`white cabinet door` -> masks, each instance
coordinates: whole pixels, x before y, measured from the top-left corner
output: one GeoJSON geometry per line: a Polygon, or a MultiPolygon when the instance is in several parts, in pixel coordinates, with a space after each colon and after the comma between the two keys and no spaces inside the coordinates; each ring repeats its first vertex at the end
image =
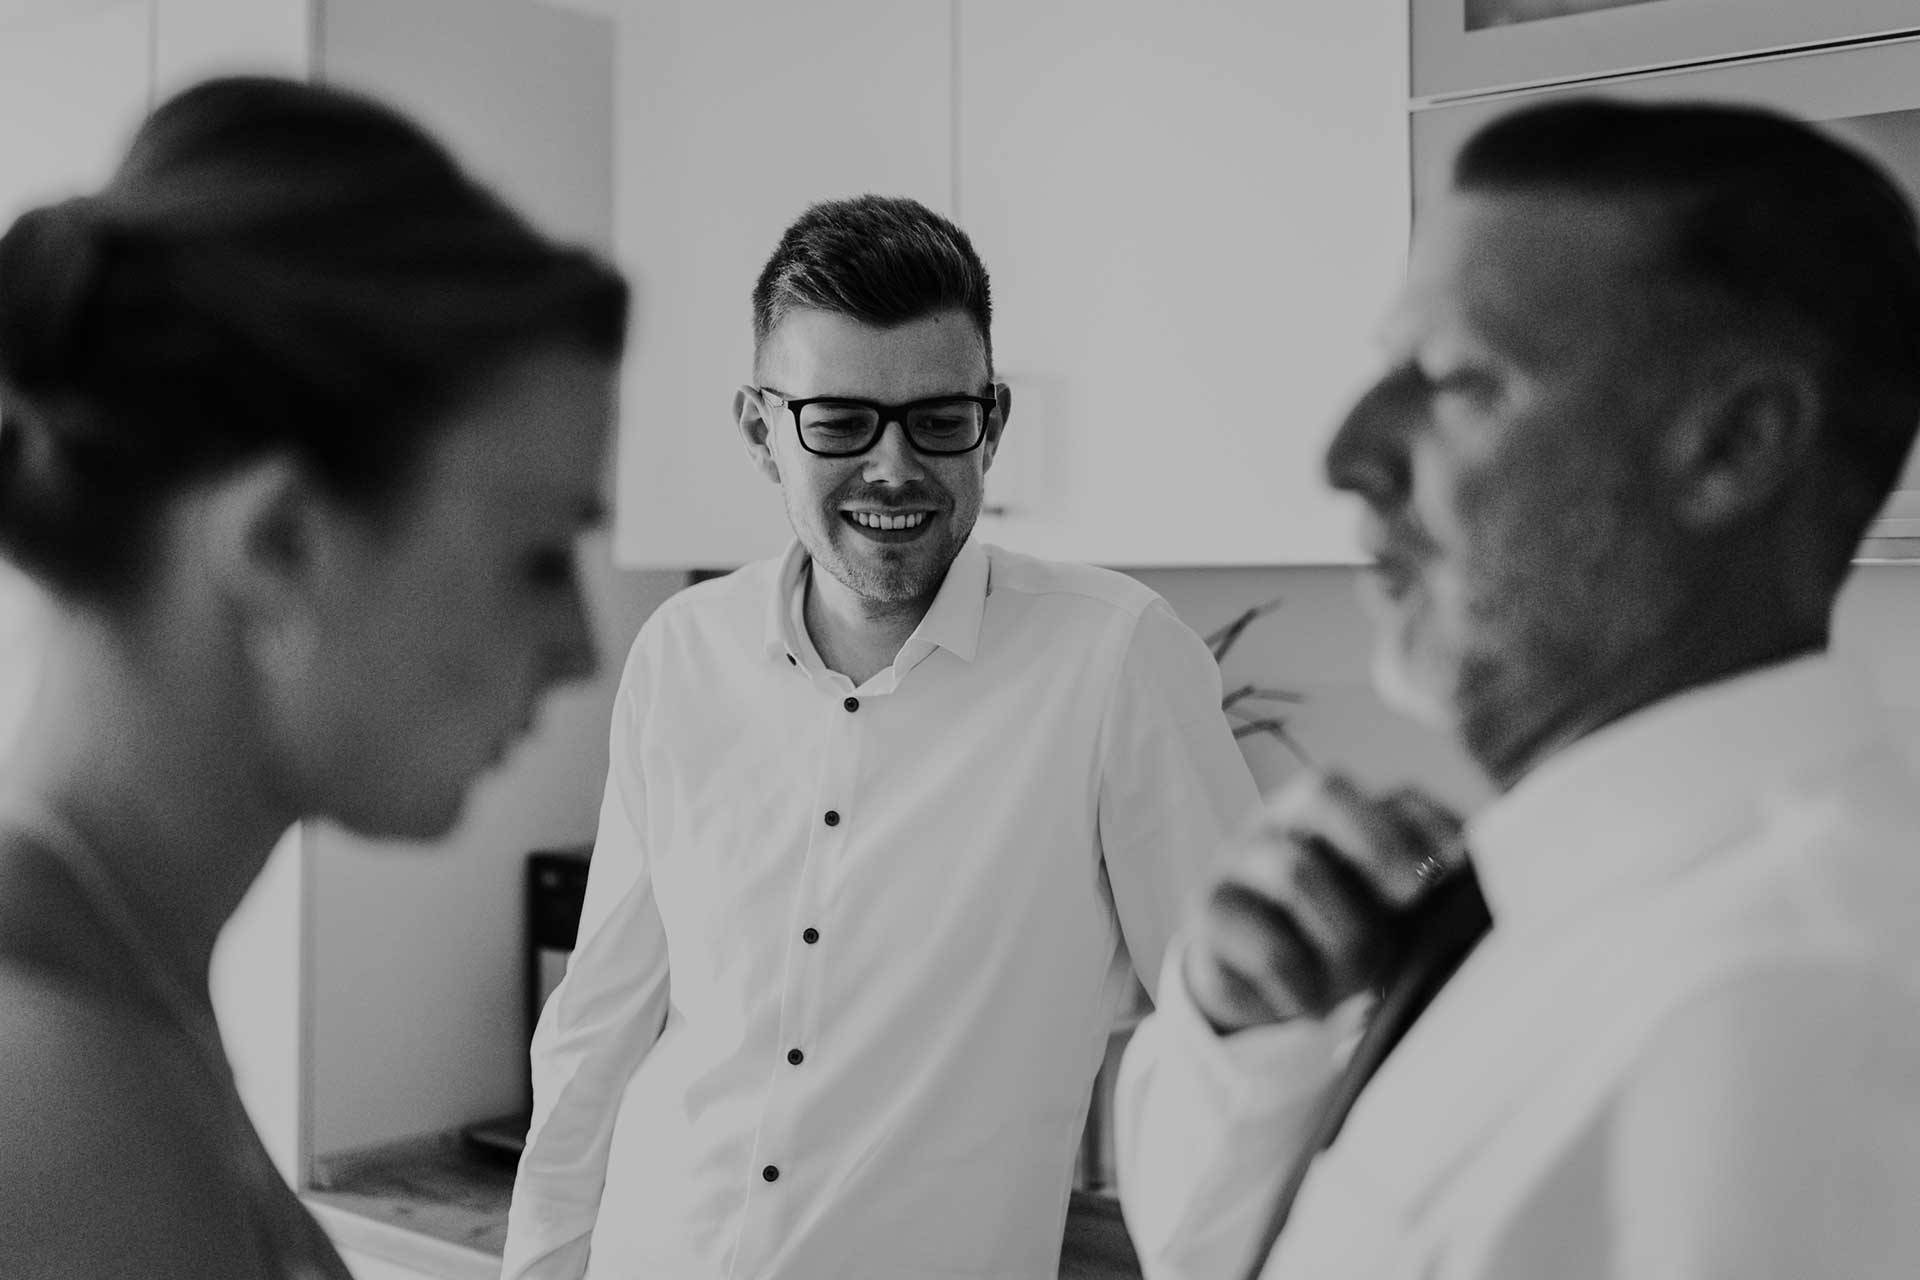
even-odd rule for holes
{"type": "Polygon", "coordinates": [[[810,202],[871,191],[913,196],[942,211],[951,206],[951,54],[949,0],[828,0],[804,5],[753,0],[664,0],[618,6],[615,215],[617,254],[635,284],[634,354],[627,364],[617,465],[615,559],[626,567],[728,566],[779,552],[790,536],[778,492],[751,470],[729,413],[733,391],[752,379],[750,291],[782,229],[810,202]]]}
{"type": "Polygon", "coordinates": [[[981,521],[986,536],[1034,553],[1127,566],[1348,562],[1355,559],[1352,510],[1325,489],[1319,456],[1337,418],[1374,362],[1373,338],[1403,267],[1408,224],[1405,6],[1378,1],[1276,5],[1269,0],[958,0],[957,212],[994,276],[996,365],[1014,390],[1014,410],[987,497],[1007,512],[981,521]]]}
{"type": "Polygon", "coordinates": [[[8,226],[26,208],[97,188],[108,177],[149,105],[152,89],[151,52],[154,35],[154,7],[150,0],[0,0],[0,169],[0,227],[8,226]]]}

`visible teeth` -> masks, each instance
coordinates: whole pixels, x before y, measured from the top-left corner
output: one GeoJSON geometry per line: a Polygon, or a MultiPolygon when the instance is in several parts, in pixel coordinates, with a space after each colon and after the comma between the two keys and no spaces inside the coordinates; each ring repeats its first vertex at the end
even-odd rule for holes
{"type": "Polygon", "coordinates": [[[902,515],[886,515],[862,511],[849,512],[855,522],[865,527],[883,530],[903,530],[917,527],[929,517],[927,512],[919,512],[902,515]]]}

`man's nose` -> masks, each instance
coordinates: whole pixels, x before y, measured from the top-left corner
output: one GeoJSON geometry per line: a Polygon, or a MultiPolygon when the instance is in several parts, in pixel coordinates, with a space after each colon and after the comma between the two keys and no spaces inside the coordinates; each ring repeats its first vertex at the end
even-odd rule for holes
{"type": "Polygon", "coordinates": [[[924,466],[919,455],[910,444],[904,422],[890,421],[882,424],[881,435],[864,459],[863,478],[870,483],[899,484],[924,475],[924,466]]]}
{"type": "Polygon", "coordinates": [[[1324,458],[1325,477],[1333,488],[1353,493],[1375,505],[1387,505],[1403,499],[1411,488],[1409,427],[1418,408],[1417,371],[1399,368],[1383,377],[1358,399],[1333,436],[1324,458]]]}

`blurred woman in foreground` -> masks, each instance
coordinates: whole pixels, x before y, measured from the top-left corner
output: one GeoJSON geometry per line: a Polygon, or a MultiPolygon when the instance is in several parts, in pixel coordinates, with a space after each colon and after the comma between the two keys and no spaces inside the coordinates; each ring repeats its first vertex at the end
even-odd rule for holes
{"type": "Polygon", "coordinates": [[[0,550],[46,591],[53,636],[17,752],[0,776],[0,1272],[8,1276],[220,1280],[348,1274],[272,1164],[243,1111],[214,1022],[207,975],[215,939],[289,824],[312,814],[372,836],[433,837],[454,825],[469,785],[525,731],[546,688],[592,671],[595,659],[572,560],[575,537],[596,517],[628,296],[621,278],[588,254],[549,242],[470,178],[417,127],[367,99],[290,82],[225,79],[191,89],[156,110],[102,192],[26,213],[0,240],[0,550]]]}

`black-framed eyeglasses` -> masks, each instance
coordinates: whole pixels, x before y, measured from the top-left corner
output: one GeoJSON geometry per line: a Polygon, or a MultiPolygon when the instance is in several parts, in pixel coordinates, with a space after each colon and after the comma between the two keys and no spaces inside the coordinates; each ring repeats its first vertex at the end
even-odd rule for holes
{"type": "Polygon", "coordinates": [[[820,456],[849,457],[866,453],[877,444],[889,422],[900,421],[910,446],[924,455],[955,455],[971,452],[982,444],[989,415],[999,407],[995,399],[983,396],[947,395],[892,405],[845,397],[790,398],[765,386],[753,389],[771,405],[791,410],[801,445],[809,452],[820,456]]]}

